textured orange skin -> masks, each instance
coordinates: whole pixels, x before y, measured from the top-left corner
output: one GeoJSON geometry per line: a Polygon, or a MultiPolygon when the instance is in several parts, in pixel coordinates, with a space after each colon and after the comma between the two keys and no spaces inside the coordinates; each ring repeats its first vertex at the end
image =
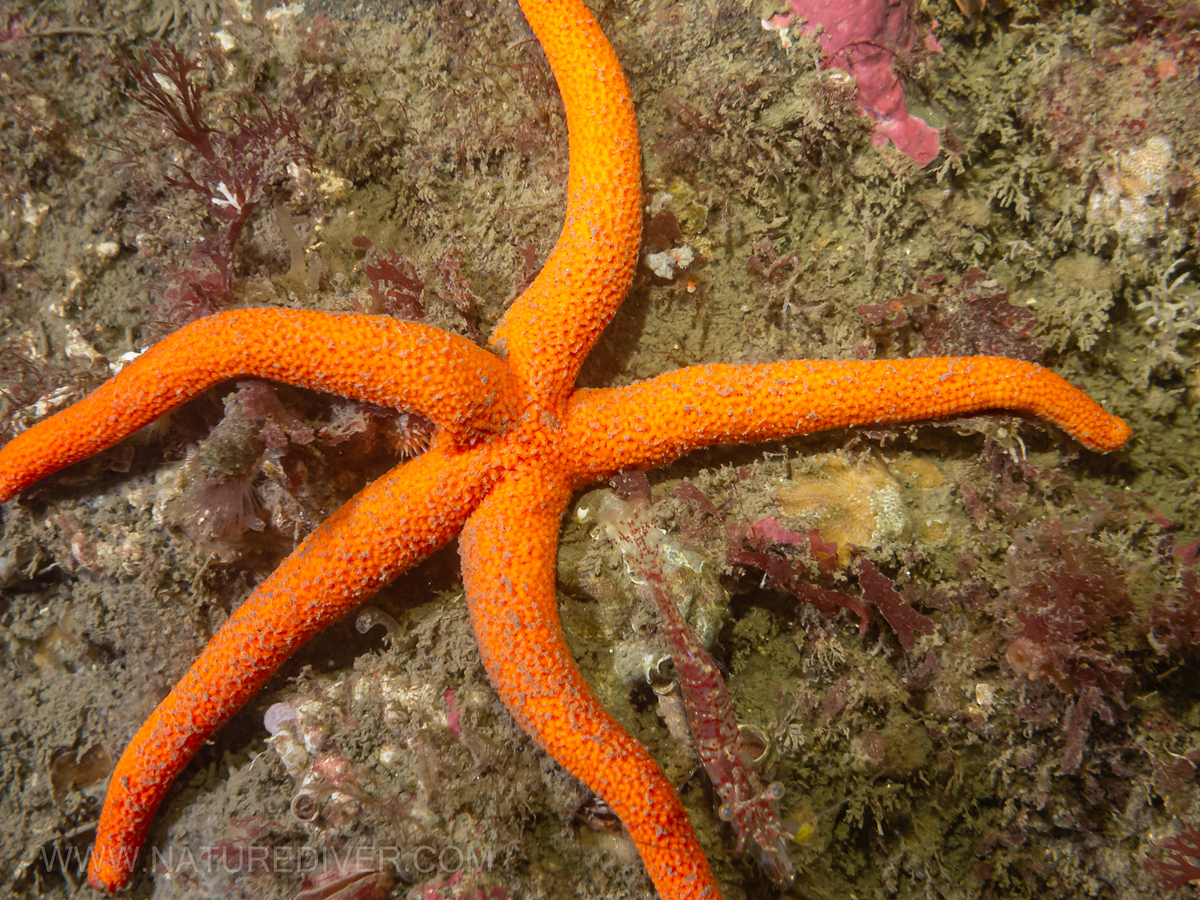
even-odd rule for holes
{"type": "Polygon", "coordinates": [[[190,324],[157,344],[82,401],[15,437],[0,451],[0,502],[53,471],[99,452],[130,435],[180,403],[231,377],[258,376],[379,404],[410,409],[444,425],[461,440],[474,430],[501,431],[515,423],[524,401],[505,363],[465,339],[427,326],[375,316],[275,309],[255,309],[220,313],[190,324]],[[462,377],[449,385],[443,377],[448,362],[462,377]]]}
{"type": "Polygon", "coordinates": [[[225,378],[252,374],[419,412],[439,426],[431,450],[378,479],[330,517],[241,605],[125,749],[109,784],[88,876],[93,885],[113,892],[128,884],[154,814],[173,781],[207,739],[250,699],[298,647],[460,531],[463,575],[473,625],[491,682],[516,719],[549,753],[605,800],[635,841],[658,892],[666,900],[719,897],[719,890],[676,793],[647,752],[610,717],[583,681],[566,647],[557,614],[554,573],[559,521],[573,490],[624,468],[656,466],[702,446],[765,440],[854,425],[909,421],[1002,407],[1033,413],[1054,422],[1093,450],[1112,451],[1128,440],[1130,428],[1049,370],[1001,357],[859,362],[796,361],[754,366],[697,365],[623,388],[570,391],[583,359],[623,298],[636,263],[641,213],[636,125],[627,86],[608,42],[579,0],[521,0],[523,8],[547,52],[567,108],[571,167],[566,225],[546,267],[499,324],[491,342],[507,361],[436,329],[369,316],[252,310],[209,316],[158,344],[82,402],[30,429],[0,450],[0,501],[47,474],[115,443],[155,417],[225,378]]]}

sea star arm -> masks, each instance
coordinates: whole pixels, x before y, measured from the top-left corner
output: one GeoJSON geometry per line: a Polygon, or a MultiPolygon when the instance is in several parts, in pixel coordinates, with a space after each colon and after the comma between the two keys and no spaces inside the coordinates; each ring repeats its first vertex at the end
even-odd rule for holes
{"type": "Polygon", "coordinates": [[[680,900],[718,896],[709,865],[673,787],[646,751],[602,707],[581,676],[563,639],[555,588],[555,559],[561,514],[571,494],[566,484],[542,473],[526,471],[508,475],[479,506],[464,528],[460,542],[464,580],[473,627],[492,684],[522,728],[563,766],[604,799],[621,820],[637,846],[660,896],[680,900]]]}
{"type": "Polygon", "coordinates": [[[1090,397],[1045,368],[1017,360],[990,357],[868,361],[797,361],[757,365],[711,365],[685,368],[623,388],[577,391],[572,398],[567,419],[568,445],[576,449],[581,484],[626,467],[648,467],[672,460],[694,449],[719,443],[749,443],[856,425],[905,422],[1002,408],[1031,413],[1053,422],[1091,449],[1111,452],[1125,443],[1131,432],[1127,423],[1103,410],[1090,397]]]}
{"type": "Polygon", "coordinates": [[[569,166],[567,210],[563,230],[545,266],[525,292],[516,299],[494,331],[489,343],[506,357],[523,389],[544,409],[559,412],[586,355],[625,297],[637,259],[641,222],[641,178],[637,128],[630,92],[614,51],[586,7],[578,0],[522,0],[521,6],[546,53],[563,99],[568,126],[569,166]]]}
{"type": "Polygon", "coordinates": [[[261,688],[291,654],[320,630],[333,623],[399,573],[453,537],[488,485],[488,457],[483,449],[448,455],[435,446],[418,458],[396,468],[361,491],[315,530],[222,626],[182,680],[172,689],[125,749],[112,775],[99,821],[89,868],[91,885],[112,892],[127,886],[156,810],[173,782],[202,745],[261,688]]]}
{"type": "Polygon", "coordinates": [[[46,475],[115,444],[169,410],[222,381],[239,376],[257,376],[420,413],[461,436],[472,430],[501,431],[516,419],[520,396],[504,362],[464,339],[427,326],[375,316],[275,309],[227,311],[201,319],[160,341],[82,401],[23,432],[0,450],[0,503],[46,475]]]}

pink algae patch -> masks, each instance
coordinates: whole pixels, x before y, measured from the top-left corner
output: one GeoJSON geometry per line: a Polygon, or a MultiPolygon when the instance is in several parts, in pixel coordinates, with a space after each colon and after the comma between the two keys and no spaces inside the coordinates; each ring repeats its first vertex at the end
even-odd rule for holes
{"type": "MultiPolygon", "coordinates": [[[[857,99],[861,110],[876,121],[872,142],[879,148],[892,141],[898,150],[923,167],[933,161],[939,152],[939,132],[907,110],[905,85],[892,68],[897,55],[912,52],[916,44],[916,30],[913,23],[913,6],[910,0],[790,0],[794,16],[805,21],[804,28],[819,38],[825,57],[822,67],[843,70],[855,78],[858,89],[857,99]]],[[[924,38],[924,50],[939,51],[942,47],[931,33],[924,38]]]]}

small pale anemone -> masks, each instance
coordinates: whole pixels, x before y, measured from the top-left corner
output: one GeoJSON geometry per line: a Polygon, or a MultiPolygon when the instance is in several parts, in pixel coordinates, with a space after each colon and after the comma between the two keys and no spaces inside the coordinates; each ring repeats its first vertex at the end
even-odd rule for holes
{"type": "Polygon", "coordinates": [[[1035,679],[1046,674],[1047,662],[1045,651],[1040,645],[1027,638],[1017,638],[1008,647],[1004,657],[1015,674],[1035,679]]]}
{"type": "Polygon", "coordinates": [[[428,447],[433,434],[434,426],[430,420],[413,413],[401,413],[389,422],[388,431],[392,444],[402,458],[412,458],[424,452],[428,447]]]}
{"type": "Polygon", "coordinates": [[[181,517],[184,529],[190,537],[222,559],[232,558],[235,554],[232,545],[236,545],[248,531],[261,532],[265,527],[265,522],[260,516],[263,506],[256,487],[257,470],[235,474],[221,474],[213,472],[203,465],[197,450],[190,450],[184,463],[181,517]]]}

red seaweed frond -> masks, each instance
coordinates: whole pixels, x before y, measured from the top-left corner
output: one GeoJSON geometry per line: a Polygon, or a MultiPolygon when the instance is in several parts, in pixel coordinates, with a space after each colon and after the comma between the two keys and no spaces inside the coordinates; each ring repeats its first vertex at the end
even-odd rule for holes
{"type": "Polygon", "coordinates": [[[386,253],[376,248],[366,236],[358,236],[351,241],[354,246],[365,252],[364,268],[371,285],[368,292],[372,302],[367,312],[374,314],[383,314],[406,320],[419,320],[426,316],[421,300],[424,286],[412,261],[401,255],[398,250],[392,249],[386,253]]]}
{"type": "Polygon", "coordinates": [[[1175,837],[1165,839],[1158,847],[1167,852],[1161,860],[1146,860],[1143,869],[1157,878],[1161,889],[1166,891],[1175,890],[1191,882],[1200,880],[1200,827],[1190,824],[1185,830],[1175,837]]]}
{"type": "Polygon", "coordinates": [[[636,498],[602,510],[599,517],[607,533],[622,552],[640,597],[657,608],[661,631],[669,647],[696,752],[720,800],[718,817],[732,824],[738,836],[737,849],[756,848],[762,869],[778,884],[790,883],[795,873],[787,851],[788,833],[782,824],[778,803],[784,792],[782,784],[774,783],[764,786],[752,760],[753,756],[738,726],[728,690],[717,664],[685,619],[678,606],[683,594],[676,576],[679,568],[665,551],[666,535],[650,523],[647,500],[636,498]]]}
{"type": "Polygon", "coordinates": [[[289,162],[312,164],[314,152],[302,136],[298,121],[291,112],[263,107],[261,112],[230,115],[223,119],[230,127],[221,129],[210,123],[205,107],[206,83],[196,75],[204,71],[202,61],[188,57],[172,44],[153,42],[145,56],[123,64],[124,71],[137,87],[133,97],[158,123],[192,151],[193,156],[174,166],[174,175],[167,178],[167,184],[193,194],[220,225],[216,238],[203,243],[198,251],[212,262],[220,279],[221,294],[227,296],[232,286],[232,259],[235,242],[269,184],[283,175],[289,162]]]}

